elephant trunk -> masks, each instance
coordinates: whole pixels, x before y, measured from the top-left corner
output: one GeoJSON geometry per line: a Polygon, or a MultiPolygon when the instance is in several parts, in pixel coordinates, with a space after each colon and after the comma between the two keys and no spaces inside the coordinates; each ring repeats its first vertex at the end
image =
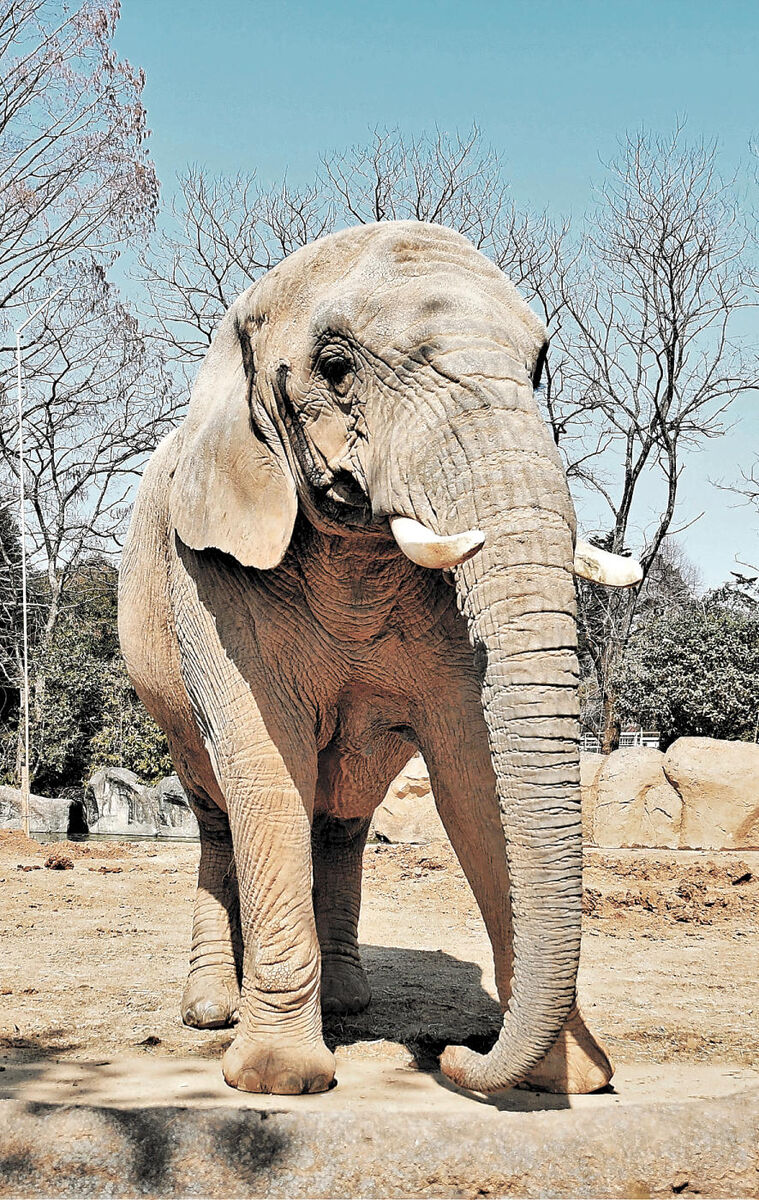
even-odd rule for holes
{"type": "Polygon", "coordinates": [[[442,535],[476,528],[486,535],[483,550],[454,569],[457,603],[466,620],[477,669],[509,865],[514,958],[511,992],[498,1041],[487,1056],[462,1047],[448,1047],[441,1061],[442,1070],[457,1084],[478,1091],[494,1091],[520,1082],[553,1045],[574,1003],[580,945],[582,844],[580,808],[575,594],[572,573],[574,518],[564,473],[526,382],[486,380],[487,404],[471,403],[480,389],[476,370],[467,373],[465,406],[454,432],[455,446],[448,447],[423,469],[425,501],[414,507],[442,535]]]}
{"type": "MultiPolygon", "coordinates": [[[[445,1073],[460,1085],[483,1092],[508,1087],[523,1079],[552,1046],[574,1003],[580,944],[581,896],[581,833],[576,698],[576,672],[571,611],[572,582],[566,564],[525,568],[507,563],[507,539],[492,541],[478,557],[456,569],[456,589],[481,677],[481,698],[487,728],[510,874],[514,964],[508,1008],[496,1046],[485,1057],[461,1047],[447,1050],[441,1064],[445,1073]]],[[[518,541],[519,549],[531,558],[551,549],[545,531],[518,541]]]]}

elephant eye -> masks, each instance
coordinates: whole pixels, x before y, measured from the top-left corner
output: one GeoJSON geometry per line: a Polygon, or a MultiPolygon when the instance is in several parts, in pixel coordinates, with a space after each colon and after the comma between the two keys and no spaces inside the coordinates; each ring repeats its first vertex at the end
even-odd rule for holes
{"type": "Polygon", "coordinates": [[[322,353],[318,362],[318,370],[331,388],[340,396],[345,396],[351,387],[354,371],[354,363],[346,354],[332,350],[322,353]]]}

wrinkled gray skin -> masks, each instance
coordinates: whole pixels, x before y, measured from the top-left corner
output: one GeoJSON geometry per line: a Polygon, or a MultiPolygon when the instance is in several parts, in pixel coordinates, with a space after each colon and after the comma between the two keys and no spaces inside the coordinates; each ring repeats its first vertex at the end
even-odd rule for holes
{"type": "Polygon", "coordinates": [[[545,344],[545,330],[501,273],[460,235],[441,227],[402,221],[347,230],[299,250],[241,296],[230,309],[201,368],[185,423],[159,447],[145,473],[122,563],[119,628],[128,669],[140,696],[167,734],[174,760],[201,824],[201,857],[190,972],[182,1003],[184,1021],[203,1028],[240,1021],[222,1065],[227,1082],[242,1089],[283,1093],[326,1090],[334,1076],[334,1059],[322,1040],[320,1010],[354,1012],[370,1001],[356,941],[363,848],[372,812],[416,746],[426,758],[439,811],[488,926],[505,1017],[498,1042],[485,1057],[458,1046],[443,1054],[443,1071],[462,1086],[489,1092],[528,1078],[558,1090],[585,1091],[606,1084],[612,1069],[574,1006],[581,916],[581,845],[575,597],[572,570],[575,517],[558,453],[537,411],[532,382],[545,344]],[[487,535],[483,550],[447,577],[409,562],[390,536],[388,517],[413,517],[443,536],[477,527],[487,535]]]}

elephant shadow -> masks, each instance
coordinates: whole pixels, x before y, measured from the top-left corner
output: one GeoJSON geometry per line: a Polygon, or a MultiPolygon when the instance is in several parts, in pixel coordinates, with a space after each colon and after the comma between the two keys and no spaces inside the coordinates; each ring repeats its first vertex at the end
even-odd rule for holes
{"type": "Polygon", "coordinates": [[[502,1110],[518,1111],[570,1108],[569,1097],[521,1087],[488,1097],[462,1091],[444,1077],[439,1067],[439,1056],[448,1044],[463,1044],[481,1053],[488,1052],[497,1039],[502,1023],[500,1005],[482,986],[482,969],[477,963],[455,958],[441,950],[429,950],[362,944],[360,953],[372,990],[371,1004],[362,1012],[345,1016],[324,1014],[324,1034],[326,1043],[332,1049],[364,1042],[384,1041],[403,1044],[412,1057],[413,1066],[433,1076],[441,1087],[502,1110]]]}

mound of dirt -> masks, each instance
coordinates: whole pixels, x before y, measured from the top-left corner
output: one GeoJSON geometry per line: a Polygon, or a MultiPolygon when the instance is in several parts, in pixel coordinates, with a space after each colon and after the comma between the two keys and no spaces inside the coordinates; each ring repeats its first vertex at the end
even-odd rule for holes
{"type": "Polygon", "coordinates": [[[596,857],[588,866],[586,878],[594,883],[597,877],[602,886],[586,886],[583,896],[583,913],[591,919],[612,919],[628,912],[638,915],[653,914],[665,922],[679,922],[708,925],[726,921],[746,923],[759,918],[759,879],[744,860],[713,862],[633,861],[622,863],[596,857]],[[620,877],[629,882],[624,889],[613,886],[620,877]]]}
{"type": "Polygon", "coordinates": [[[96,841],[84,842],[64,840],[53,843],[41,843],[30,837],[26,837],[21,830],[0,830],[0,859],[19,856],[30,858],[46,857],[53,853],[62,855],[75,860],[83,858],[99,859],[127,858],[142,853],[150,855],[156,852],[149,842],[144,848],[140,843],[96,841]]]}
{"type": "Polygon", "coordinates": [[[592,850],[585,853],[586,869],[608,871],[619,877],[634,878],[643,881],[671,881],[675,878],[696,878],[718,887],[749,882],[753,879],[750,867],[744,859],[725,854],[718,863],[710,857],[701,861],[685,858],[678,862],[676,856],[657,858],[642,854],[637,856],[630,854],[626,861],[618,855],[606,855],[592,850]]]}

